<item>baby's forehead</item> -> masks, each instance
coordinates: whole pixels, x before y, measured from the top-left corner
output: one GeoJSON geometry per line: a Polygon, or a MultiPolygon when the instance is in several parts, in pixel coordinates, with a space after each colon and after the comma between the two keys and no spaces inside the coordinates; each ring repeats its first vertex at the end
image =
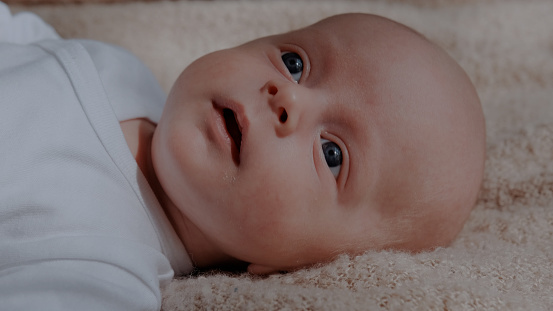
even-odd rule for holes
{"type": "Polygon", "coordinates": [[[350,14],[335,15],[303,28],[287,33],[281,36],[294,38],[325,46],[345,46],[349,48],[364,47],[369,43],[373,44],[382,40],[386,41],[393,38],[397,41],[399,37],[412,36],[422,38],[422,36],[412,29],[404,25],[394,21],[377,15],[356,13],[348,13],[350,14]]]}

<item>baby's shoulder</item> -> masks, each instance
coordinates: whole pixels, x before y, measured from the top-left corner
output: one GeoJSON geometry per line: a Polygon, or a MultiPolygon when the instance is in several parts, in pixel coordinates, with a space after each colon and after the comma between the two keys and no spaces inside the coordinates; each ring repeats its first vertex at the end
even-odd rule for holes
{"type": "Polygon", "coordinates": [[[136,68],[146,67],[134,54],[122,47],[103,42],[85,39],[75,39],[73,40],[69,40],[80,44],[85,49],[92,59],[98,70],[102,70],[123,71],[132,71],[136,68]]]}
{"type": "Polygon", "coordinates": [[[121,47],[101,42],[89,40],[77,40],[86,50],[90,56],[108,97],[119,120],[124,120],[139,117],[148,117],[152,122],[157,123],[161,115],[166,96],[153,73],[141,60],[129,51],[121,47]],[[129,107],[133,107],[131,112],[129,107]],[[137,115],[138,111],[140,111],[140,115],[137,115]]]}

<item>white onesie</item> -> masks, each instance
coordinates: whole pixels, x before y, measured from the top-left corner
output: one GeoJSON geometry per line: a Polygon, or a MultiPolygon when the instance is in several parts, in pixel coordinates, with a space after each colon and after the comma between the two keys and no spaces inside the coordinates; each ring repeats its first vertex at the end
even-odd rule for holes
{"type": "Polygon", "coordinates": [[[0,310],[159,310],[161,305],[160,287],[170,281],[174,274],[189,273],[192,267],[189,257],[129,150],[118,121],[142,117],[158,122],[166,98],[150,71],[136,58],[122,49],[94,41],[60,40],[52,29],[40,29],[47,26],[34,15],[25,17],[29,22],[24,23],[11,15],[4,4],[0,2],[0,27],[11,24],[12,34],[0,33],[0,310]],[[31,31],[21,31],[19,24],[28,25],[32,23],[31,31]],[[12,33],[25,33],[25,40],[19,40],[12,33]]]}

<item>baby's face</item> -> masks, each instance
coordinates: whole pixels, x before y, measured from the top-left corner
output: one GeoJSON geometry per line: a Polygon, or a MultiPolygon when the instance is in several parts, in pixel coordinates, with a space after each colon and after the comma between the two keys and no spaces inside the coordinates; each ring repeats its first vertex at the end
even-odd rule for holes
{"type": "Polygon", "coordinates": [[[173,219],[181,233],[200,232],[207,243],[229,256],[252,264],[252,271],[267,269],[287,269],[327,260],[342,252],[358,253],[367,249],[398,248],[414,250],[447,244],[459,230],[468,214],[467,208],[459,206],[473,204],[481,177],[483,150],[469,151],[463,150],[483,148],[483,138],[473,142],[483,122],[477,97],[464,79],[447,77],[449,71],[459,71],[439,50],[408,29],[384,19],[366,15],[346,15],[332,18],[295,32],[263,38],[238,47],[209,54],[192,63],[176,81],[155,134],[153,145],[153,161],[160,183],[182,218],[173,219]],[[463,165],[471,161],[479,163],[469,174],[463,165]],[[469,195],[457,195],[459,184],[469,195]]]}

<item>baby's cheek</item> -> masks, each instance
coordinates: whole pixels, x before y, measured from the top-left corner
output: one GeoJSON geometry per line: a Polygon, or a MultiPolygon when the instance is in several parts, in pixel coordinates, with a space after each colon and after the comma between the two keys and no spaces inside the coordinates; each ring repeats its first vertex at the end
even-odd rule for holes
{"type": "Polygon", "coordinates": [[[293,217],[291,205],[294,201],[274,180],[269,180],[261,178],[249,185],[240,184],[240,190],[235,195],[234,201],[240,205],[239,210],[241,214],[239,216],[242,222],[250,228],[250,230],[260,233],[271,231],[282,231],[280,228],[284,226],[288,223],[287,219],[293,217]]]}

